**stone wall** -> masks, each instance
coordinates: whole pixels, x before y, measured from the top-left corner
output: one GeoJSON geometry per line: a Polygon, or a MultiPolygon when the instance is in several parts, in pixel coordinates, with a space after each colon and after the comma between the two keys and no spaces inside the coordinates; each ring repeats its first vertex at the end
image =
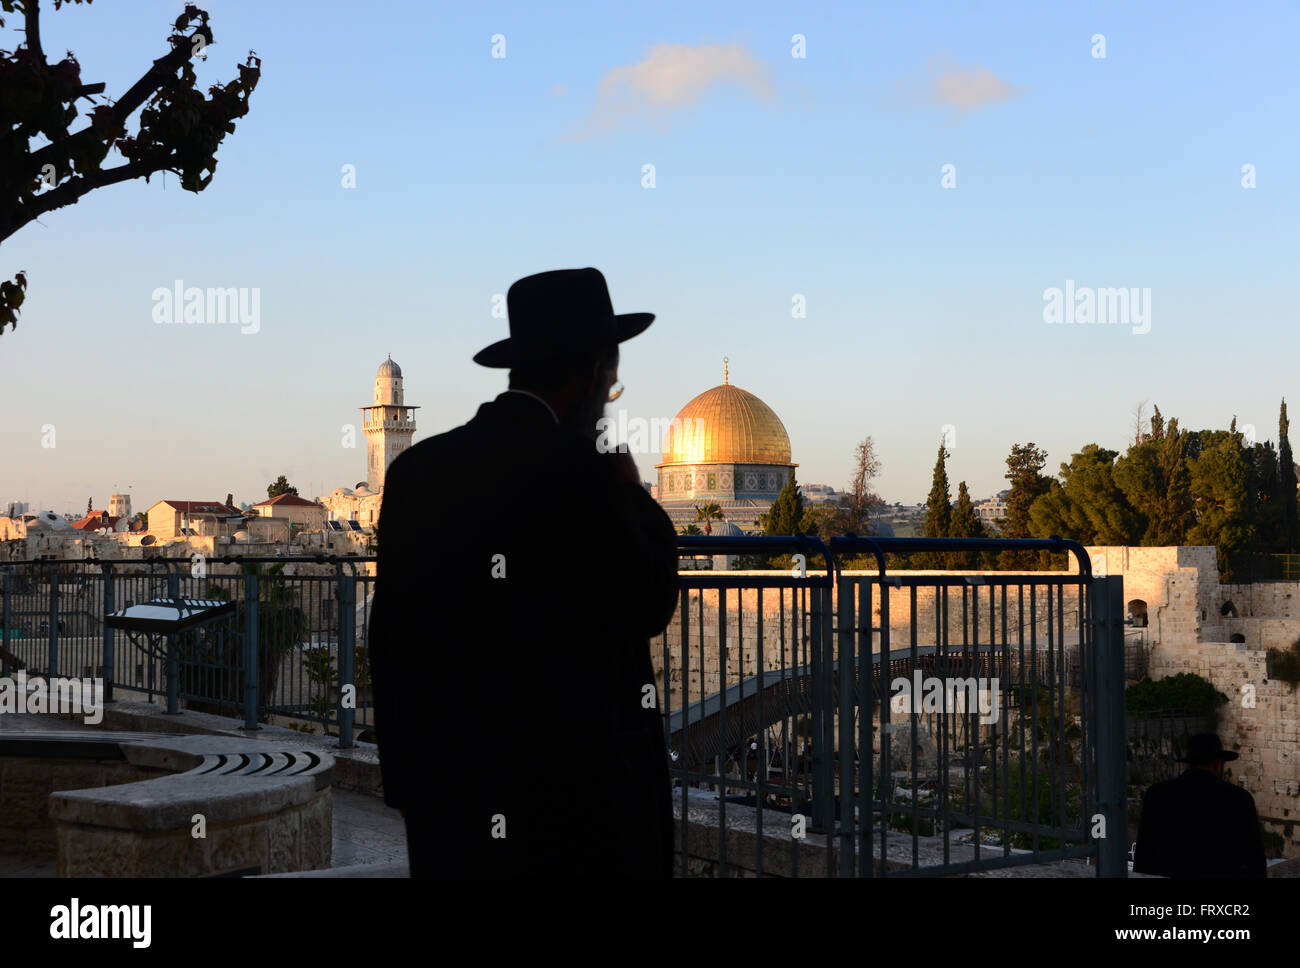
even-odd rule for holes
{"type": "Polygon", "coordinates": [[[55,735],[22,730],[0,737],[0,853],[40,859],[56,857],[59,877],[209,876],[242,873],[274,873],[329,867],[332,851],[332,778],[334,759],[329,753],[277,748],[252,739],[205,736],[62,731],[55,735]]]}
{"type": "Polygon", "coordinates": [[[110,760],[91,758],[61,758],[55,762],[42,757],[20,756],[0,756],[0,853],[22,856],[53,856],[56,848],[56,826],[49,813],[50,794],[60,791],[94,788],[143,780],[165,775],[171,771],[129,763],[122,759],[110,760]]]}
{"type": "Polygon", "coordinates": [[[1253,794],[1258,812],[1266,830],[1284,837],[1284,856],[1300,858],[1300,695],[1287,683],[1265,678],[1265,651],[1242,644],[1203,642],[1174,648],[1166,646],[1152,650],[1151,675],[1154,680],[1181,673],[1193,673],[1204,678],[1229,697],[1229,702],[1218,711],[1218,732],[1226,748],[1239,752],[1239,759],[1230,763],[1224,776],[1253,794]],[[1247,686],[1253,687],[1253,699],[1247,686]]]}
{"type": "Polygon", "coordinates": [[[190,825],[164,830],[141,829],[130,823],[117,828],[93,824],[62,822],[58,824],[58,876],[67,877],[209,876],[247,872],[266,874],[329,868],[332,849],[332,792],[328,787],[309,800],[252,816],[208,824],[205,838],[193,838],[190,825]]]}

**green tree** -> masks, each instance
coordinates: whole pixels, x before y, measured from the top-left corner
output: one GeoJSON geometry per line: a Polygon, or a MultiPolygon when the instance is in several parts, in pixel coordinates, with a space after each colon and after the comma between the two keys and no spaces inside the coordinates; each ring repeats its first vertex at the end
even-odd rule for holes
{"type": "Polygon", "coordinates": [[[766,514],[760,516],[759,522],[763,527],[765,534],[771,536],[785,536],[797,534],[804,515],[804,501],[792,471],[788,480],[783,487],[776,500],[766,514]]]}
{"type": "Polygon", "coordinates": [[[1152,431],[1116,462],[1113,472],[1114,480],[1130,504],[1147,523],[1139,544],[1147,546],[1177,545],[1186,543],[1187,532],[1195,522],[1189,463],[1192,445],[1199,445],[1188,432],[1180,430],[1177,419],[1172,417],[1166,424],[1157,405],[1150,422],[1152,431]]]}
{"type": "Polygon", "coordinates": [[[1294,461],[1289,440],[1289,422],[1285,398],[1280,405],[1278,450],[1279,472],[1278,488],[1279,532],[1279,550],[1285,553],[1294,553],[1300,549],[1300,516],[1297,505],[1297,480],[1294,461]]]}
{"type": "MultiPolygon", "coordinates": [[[[1051,490],[1054,481],[1041,473],[1048,456],[1031,442],[1023,445],[1014,443],[1006,462],[1008,470],[1005,476],[1011,485],[1006,499],[1007,511],[1000,528],[1001,537],[1020,539],[1032,537],[1030,511],[1033,504],[1039,497],[1051,490]]],[[[1018,551],[1004,551],[999,556],[999,566],[1003,568],[1030,568],[1051,566],[1050,556],[1018,551]]]]}
{"type": "Polygon", "coordinates": [[[703,534],[700,528],[694,523],[688,523],[681,529],[680,534],[686,536],[698,536],[703,534]]]}
{"type": "Polygon", "coordinates": [[[1214,545],[1218,550],[1220,575],[1226,580],[1233,577],[1233,559],[1250,548],[1256,538],[1251,473],[1240,433],[1235,431],[1235,419],[1230,431],[1202,431],[1200,452],[1191,464],[1191,492],[1195,503],[1196,523],[1186,536],[1190,544],[1214,545]]]}
{"type": "Polygon", "coordinates": [[[949,481],[946,470],[946,461],[949,455],[945,447],[941,442],[932,476],[932,486],[926,501],[927,508],[923,533],[925,537],[945,537],[949,536],[952,512],[949,481]]]}
{"type": "MultiPolygon", "coordinates": [[[[87,124],[75,132],[69,130],[79,114],[78,103],[104,93],[106,83],[82,83],[80,64],[72,54],[51,65],[44,52],[40,0],[0,0],[0,13],[23,15],[25,42],[12,51],[0,49],[0,221],[0,243],[43,215],[72,204],[96,189],[166,171],[178,175],[181,188],[196,193],[206,188],[212,179],[219,145],[249,109],[249,98],[260,77],[260,61],[251,51],[246,63],[238,66],[239,79],[211,87],[206,98],[198,89],[192,60],[214,42],[207,12],[190,3],[175,20],[167,40],[171,50],[159,58],[119,97],[90,109],[87,124]],[[128,120],[143,106],[135,134],[127,135],[128,120]],[[102,167],[112,149],[125,163],[107,168],[102,167]]],[[[27,285],[26,273],[19,272],[13,281],[0,281],[0,334],[7,325],[15,328],[27,285]]],[[[83,0],[54,0],[55,10],[83,0]]]]}
{"type": "MultiPolygon", "coordinates": [[[[952,516],[949,482],[946,469],[946,463],[949,453],[941,441],[932,475],[932,484],[926,503],[926,511],[922,535],[927,538],[944,538],[949,536],[952,516]]],[[[912,567],[923,569],[941,569],[948,566],[948,555],[940,552],[927,552],[911,556],[912,567]]]]}
{"type": "MultiPolygon", "coordinates": [[[[975,510],[965,481],[960,481],[957,500],[952,513],[949,536],[956,538],[981,538],[986,536],[986,531],[975,510]]],[[[973,552],[957,552],[949,555],[949,567],[959,569],[975,569],[981,567],[981,554],[973,552]]]]}
{"type": "Polygon", "coordinates": [[[290,485],[284,475],[280,475],[267,489],[268,499],[274,498],[282,494],[287,494],[298,495],[298,490],[294,487],[290,485]]]}
{"type": "Polygon", "coordinates": [[[1141,514],[1131,505],[1114,479],[1114,464],[1119,452],[1106,449],[1092,442],[1073,455],[1069,464],[1061,463],[1060,483],[1052,482],[1049,490],[1034,501],[1030,508],[1030,532],[1034,537],[1045,538],[1055,536],[1079,541],[1085,544],[1126,545],[1139,543],[1147,525],[1141,514]]]}
{"type": "MultiPolygon", "coordinates": [[[[800,529],[805,515],[805,504],[792,470],[789,478],[768,512],[759,516],[758,522],[766,536],[788,536],[803,533],[800,529]]],[[[765,561],[758,555],[752,560],[748,557],[743,558],[745,567],[789,568],[792,560],[790,553],[767,557],[765,561]]]]}
{"type": "Polygon", "coordinates": [[[1285,552],[1282,530],[1283,509],[1280,504],[1281,495],[1278,457],[1271,441],[1257,442],[1245,450],[1250,510],[1255,529],[1258,546],[1254,550],[1260,552],[1285,552]]]}
{"type": "Polygon", "coordinates": [[[703,505],[695,505],[696,517],[697,522],[704,521],[704,535],[711,535],[711,524],[712,520],[724,520],[724,515],[720,507],[717,503],[707,503],[703,505]]]}

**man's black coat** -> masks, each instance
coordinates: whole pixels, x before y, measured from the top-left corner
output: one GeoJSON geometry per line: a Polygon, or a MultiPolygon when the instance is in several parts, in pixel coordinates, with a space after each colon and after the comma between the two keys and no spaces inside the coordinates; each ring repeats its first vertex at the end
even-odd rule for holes
{"type": "Polygon", "coordinates": [[[1178,777],[1152,785],[1144,795],[1134,863],[1135,872],[1175,877],[1226,878],[1267,876],[1254,799],[1248,791],[1222,780],[1202,769],[1188,769],[1178,777]]]}
{"type": "Polygon", "coordinates": [[[413,874],[576,873],[671,874],[672,820],[665,743],[648,644],[671,620],[677,597],[675,534],[669,518],[642,487],[616,477],[613,456],[598,453],[593,442],[559,423],[540,398],[508,391],[482,407],[468,424],[415,445],[395,458],[385,477],[379,532],[377,580],[369,637],[376,704],[376,723],[386,803],[405,811],[413,874]]]}

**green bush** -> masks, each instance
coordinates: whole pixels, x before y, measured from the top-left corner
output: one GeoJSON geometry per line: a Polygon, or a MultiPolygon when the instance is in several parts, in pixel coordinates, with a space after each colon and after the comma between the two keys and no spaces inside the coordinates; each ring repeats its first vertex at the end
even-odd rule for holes
{"type": "Polygon", "coordinates": [[[1293,690],[1300,681],[1300,638],[1287,650],[1275,649],[1269,649],[1266,653],[1266,674],[1268,678],[1287,682],[1293,690]]]}
{"type": "Polygon", "coordinates": [[[1183,673],[1153,681],[1148,676],[1126,690],[1126,708],[1129,713],[1136,713],[1163,710],[1183,710],[1190,714],[1209,714],[1228,702],[1228,697],[1203,678],[1193,673],[1183,673]]]}

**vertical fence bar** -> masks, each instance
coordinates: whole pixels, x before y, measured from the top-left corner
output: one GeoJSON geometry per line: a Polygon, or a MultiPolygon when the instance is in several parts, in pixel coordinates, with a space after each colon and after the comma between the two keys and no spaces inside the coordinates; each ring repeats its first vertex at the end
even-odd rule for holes
{"type": "Polygon", "coordinates": [[[352,748],[356,706],[355,645],[356,574],[342,574],[340,565],[338,596],[338,669],[339,695],[337,712],[339,733],[339,747],[345,749],[352,748]],[[349,690],[352,698],[350,705],[346,700],[349,690]]]}
{"type": "Polygon", "coordinates": [[[1093,578],[1090,587],[1090,609],[1095,650],[1098,768],[1097,772],[1098,808],[1104,819],[1106,835],[1098,846],[1098,877],[1127,877],[1127,821],[1125,775],[1126,767],[1123,644],[1123,579],[1119,576],[1093,578]]]}
{"type": "Polygon", "coordinates": [[[58,610],[59,588],[58,574],[59,566],[57,561],[50,563],[48,617],[48,658],[47,675],[51,681],[58,675],[58,610]]]}
{"type": "Polygon", "coordinates": [[[825,864],[828,877],[835,874],[834,851],[834,836],[836,820],[835,779],[835,717],[837,706],[834,687],[834,675],[835,637],[833,633],[834,617],[831,592],[827,586],[809,589],[818,607],[813,615],[813,628],[819,650],[823,650],[824,700],[824,718],[822,725],[825,803],[824,808],[826,837],[825,842],[826,849],[825,864]]]}
{"type": "MultiPolygon", "coordinates": [[[[181,636],[166,635],[166,671],[167,713],[171,715],[179,715],[179,688],[180,670],[179,653],[181,636]]],[[[172,568],[168,566],[167,579],[167,598],[174,600],[179,597],[179,574],[172,568]]]]}
{"type": "MultiPolygon", "coordinates": [[[[115,630],[105,623],[103,630],[103,654],[101,675],[104,683],[103,702],[113,702],[113,686],[116,673],[115,664],[115,630]]],[[[111,563],[101,562],[103,578],[103,612],[106,616],[116,610],[114,586],[111,563]]]]}
{"type": "MultiPolygon", "coordinates": [[[[873,735],[875,670],[873,660],[873,628],[872,581],[865,576],[857,580],[858,603],[857,612],[858,671],[859,717],[858,742],[858,828],[855,839],[859,842],[858,876],[870,877],[873,873],[872,842],[872,805],[874,766],[873,735]]],[[[840,594],[851,594],[851,587],[841,589],[840,594]]]]}
{"type": "Polygon", "coordinates": [[[825,644],[816,634],[820,629],[821,602],[813,595],[809,627],[815,640],[808,645],[811,662],[811,719],[808,732],[812,747],[812,829],[829,837],[832,833],[832,813],[828,777],[830,762],[829,746],[826,727],[828,690],[823,677],[826,665],[825,644]]]}
{"type": "MultiPolygon", "coordinates": [[[[10,654],[11,597],[12,593],[11,571],[6,568],[3,575],[3,600],[0,604],[0,645],[4,650],[6,654],[10,654]]],[[[0,657],[0,675],[8,678],[11,673],[7,659],[0,657]]]]}
{"type": "Polygon", "coordinates": [[[756,596],[756,663],[757,667],[756,722],[758,726],[758,750],[756,800],[756,829],[759,835],[756,839],[757,852],[756,863],[756,877],[763,877],[763,850],[765,835],[763,808],[767,794],[766,787],[768,768],[768,728],[764,713],[765,672],[763,607],[763,588],[759,586],[756,596]]]}
{"type": "Polygon", "coordinates": [[[258,730],[259,675],[259,645],[258,641],[259,619],[258,607],[259,595],[259,578],[255,565],[245,577],[244,628],[242,656],[244,677],[243,702],[244,708],[244,730],[258,730]]]}
{"type": "Polygon", "coordinates": [[[854,631],[852,586],[847,579],[837,591],[838,596],[839,646],[838,666],[839,686],[838,706],[839,728],[839,820],[840,842],[840,874],[850,878],[854,873],[854,804],[853,800],[854,774],[853,758],[854,740],[852,729],[854,717],[853,695],[854,675],[854,631]]]}
{"type": "MultiPolygon", "coordinates": [[[[689,632],[690,597],[688,588],[682,585],[679,589],[680,598],[678,610],[680,622],[679,643],[681,662],[682,724],[679,736],[679,749],[676,765],[680,771],[681,799],[681,812],[678,827],[680,834],[681,856],[681,876],[686,877],[689,873],[689,850],[688,841],[689,819],[689,790],[690,782],[688,773],[693,764],[690,755],[690,703],[689,653],[690,647],[689,632]]],[[[703,672],[701,672],[701,713],[703,710],[703,672]]]]}

